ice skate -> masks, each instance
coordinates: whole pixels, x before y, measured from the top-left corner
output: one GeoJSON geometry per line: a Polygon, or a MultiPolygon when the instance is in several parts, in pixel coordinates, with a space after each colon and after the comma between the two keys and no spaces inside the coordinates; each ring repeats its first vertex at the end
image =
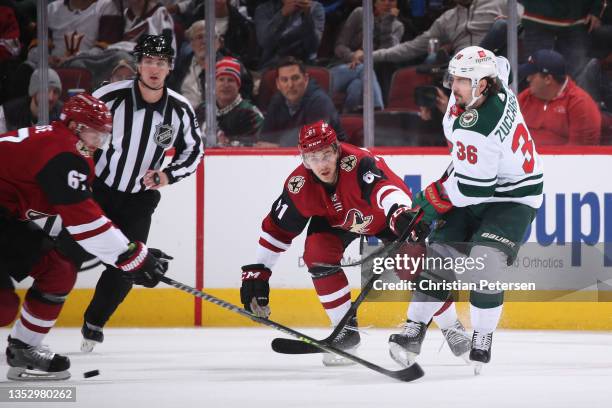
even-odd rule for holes
{"type": "Polygon", "coordinates": [[[470,364],[469,356],[472,346],[471,340],[465,329],[458,319],[451,327],[445,329],[441,329],[443,335],[451,351],[455,356],[463,359],[466,363],[470,364]]]}
{"type": "Polygon", "coordinates": [[[70,367],[70,360],[65,356],[54,353],[46,346],[31,346],[17,339],[14,339],[9,336],[6,352],[7,362],[10,367],[7,373],[8,380],[23,381],[34,381],[65,380],[70,378],[70,373],[67,371],[70,367]]]}
{"type": "Polygon", "coordinates": [[[93,326],[85,322],[81,330],[83,336],[81,344],[81,351],[87,353],[92,352],[96,345],[102,343],[104,340],[104,335],[100,327],[93,326]]]}
{"type": "Polygon", "coordinates": [[[474,331],[472,338],[472,347],[469,356],[469,358],[474,366],[474,374],[478,376],[481,372],[483,365],[488,363],[491,359],[491,355],[492,337],[493,333],[482,333],[474,331]]]}
{"type": "Polygon", "coordinates": [[[427,324],[420,322],[416,322],[408,319],[407,322],[403,324],[402,333],[392,334],[389,338],[389,352],[391,357],[399,364],[405,367],[408,367],[414,363],[421,350],[421,346],[427,330],[427,324]]]}
{"type": "MultiPolygon", "coordinates": [[[[354,317],[349,320],[347,324],[338,334],[331,343],[331,345],[344,351],[351,354],[356,354],[356,351],[360,344],[360,334],[358,330],[358,325],[356,317],[354,317]]],[[[324,353],[322,359],[324,366],[343,366],[356,364],[355,362],[335,354],[329,353],[324,353]]]]}

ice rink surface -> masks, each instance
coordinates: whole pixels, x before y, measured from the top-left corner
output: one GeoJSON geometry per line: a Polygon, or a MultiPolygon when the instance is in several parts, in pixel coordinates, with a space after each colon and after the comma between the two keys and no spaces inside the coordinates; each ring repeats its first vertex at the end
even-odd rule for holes
{"type": "MultiPolygon", "coordinates": [[[[330,368],[322,366],[320,355],[281,355],[270,350],[270,341],[281,333],[266,328],[232,329],[201,328],[197,329],[105,329],[106,340],[95,352],[87,355],[79,352],[80,334],[78,329],[53,329],[46,342],[53,350],[70,356],[72,378],[64,382],[46,383],[52,386],[76,386],[77,403],[0,403],[0,406],[27,407],[121,407],[276,408],[302,407],[313,408],[355,408],[359,407],[446,408],[532,407],[541,408],[584,407],[595,408],[612,406],[612,333],[533,331],[499,331],[494,336],[492,362],[483,369],[482,375],[475,377],[471,368],[452,355],[446,345],[440,350],[443,340],[439,329],[430,329],[419,361],[425,372],[425,377],[412,383],[402,383],[360,366],[330,368]],[[83,372],[100,369],[100,376],[84,379],[83,372]]],[[[362,336],[361,356],[387,368],[398,368],[388,355],[386,340],[392,329],[367,329],[362,336]]],[[[36,386],[40,383],[16,383],[6,380],[7,367],[3,356],[0,368],[0,387],[36,386]]],[[[329,330],[304,328],[304,332],[317,338],[324,338],[329,330]]],[[[2,350],[9,331],[3,328],[0,332],[2,350]]]]}

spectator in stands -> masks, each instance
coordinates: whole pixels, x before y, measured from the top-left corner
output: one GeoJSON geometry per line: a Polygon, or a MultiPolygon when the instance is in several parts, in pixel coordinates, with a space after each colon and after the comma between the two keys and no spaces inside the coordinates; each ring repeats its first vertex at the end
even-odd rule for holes
{"type": "Polygon", "coordinates": [[[507,0],[453,0],[456,5],[442,14],[434,21],[429,29],[411,40],[400,43],[389,48],[379,48],[373,52],[373,60],[375,64],[375,69],[384,95],[388,95],[392,74],[399,64],[419,64],[428,53],[430,40],[436,39],[439,45],[453,55],[455,51],[471,45],[478,45],[485,37],[493,27],[496,18],[506,13],[507,0]]]}
{"type": "Polygon", "coordinates": [[[38,123],[39,103],[39,98],[47,96],[49,109],[49,121],[59,120],[60,113],[63,105],[59,100],[62,89],[62,85],[59,77],[56,71],[49,69],[48,76],[48,92],[41,91],[39,86],[40,84],[39,70],[35,70],[30,78],[29,87],[29,95],[8,101],[4,105],[0,106],[0,134],[13,130],[36,125],[38,123]]]}
{"type": "Polygon", "coordinates": [[[323,6],[315,0],[268,0],[256,8],[255,15],[255,24],[257,40],[262,50],[262,55],[260,61],[260,68],[267,68],[276,64],[281,57],[292,56],[310,64],[315,60],[322,36],[325,23],[325,16],[323,6]]]}
{"type": "Polygon", "coordinates": [[[591,33],[592,42],[591,53],[592,58],[587,64],[582,72],[576,80],[577,84],[585,90],[599,105],[602,111],[612,114],[612,25],[603,25],[591,33]]]}
{"type": "MultiPolygon", "coordinates": [[[[240,95],[239,90],[241,83],[241,62],[233,57],[224,57],[216,63],[216,92],[217,114],[217,136],[218,144],[222,146],[251,146],[256,142],[256,138],[263,124],[263,115],[253,103],[240,95]]],[[[205,124],[205,102],[195,109],[199,122],[205,124]]]]}
{"type": "MultiPolygon", "coordinates": [[[[363,16],[363,7],[357,7],[349,16],[336,42],[335,56],[344,63],[331,68],[332,84],[332,95],[340,92],[345,93],[344,112],[352,112],[362,105],[363,97],[363,52],[362,48],[363,34],[362,20],[363,16]]],[[[374,5],[374,36],[373,41],[374,49],[389,48],[400,43],[404,30],[404,26],[397,18],[398,13],[397,0],[375,0],[374,5]]],[[[383,100],[380,85],[374,75],[374,107],[383,109],[383,100]]]]}
{"type": "Polygon", "coordinates": [[[20,32],[19,25],[15,11],[15,6],[12,0],[0,0],[0,63],[3,64],[10,60],[16,59],[20,55],[21,45],[19,40],[20,36],[20,32]]]}
{"type": "MultiPolygon", "coordinates": [[[[96,47],[96,42],[98,38],[100,18],[104,15],[117,15],[119,11],[112,0],[71,0],[67,1],[56,1],[48,3],[48,24],[51,35],[50,40],[50,47],[49,66],[59,66],[67,60],[81,52],[88,51],[96,47]]],[[[28,55],[28,61],[38,62],[38,54],[36,47],[32,47],[28,55]]]]}
{"type": "Polygon", "coordinates": [[[176,53],[177,48],[176,39],[174,33],[174,23],[168,11],[159,1],[141,0],[127,0],[127,7],[124,12],[125,22],[123,41],[130,43],[129,50],[131,51],[136,44],[137,40],[146,35],[163,35],[168,38],[172,38],[172,47],[176,53]]]}
{"type": "MultiPolygon", "coordinates": [[[[207,59],[206,48],[206,24],[205,20],[198,20],[186,31],[186,35],[190,42],[190,45],[184,54],[179,57],[175,64],[175,68],[168,80],[168,86],[181,94],[188,99],[192,106],[197,106],[205,100],[205,88],[207,59]]],[[[245,67],[241,64],[241,84],[240,93],[244,99],[252,99],[253,91],[253,80],[251,75],[245,67]]],[[[219,34],[215,31],[215,43],[214,48],[216,52],[216,60],[221,59],[229,53],[223,48],[223,41],[219,34]]]]}
{"type": "MultiPolygon", "coordinates": [[[[231,0],[215,0],[215,30],[222,40],[224,49],[232,56],[240,59],[243,65],[249,69],[256,69],[258,64],[258,49],[255,38],[255,31],[254,24],[241,14],[237,7],[233,5],[231,0]]],[[[202,18],[205,14],[205,3],[199,0],[189,0],[187,1],[180,1],[171,6],[167,6],[168,10],[173,13],[178,13],[182,17],[185,27],[189,27],[196,21],[202,18]]]]}
{"type": "Polygon", "coordinates": [[[133,62],[125,59],[118,62],[111,73],[110,82],[115,82],[132,79],[136,76],[137,72],[136,68],[133,62]]]}
{"type": "Polygon", "coordinates": [[[276,83],[278,91],[272,98],[268,107],[259,139],[258,147],[297,146],[298,131],[304,125],[324,120],[332,126],[341,140],[345,139],[344,131],[341,126],[338,114],[330,97],[318,85],[314,79],[310,79],[302,62],[292,57],[285,57],[278,62],[277,69],[277,76],[276,83]]]}
{"type": "Polygon", "coordinates": [[[427,31],[410,41],[404,42],[389,48],[379,49],[373,52],[373,62],[384,62],[407,63],[414,62],[428,54],[429,39],[438,39],[440,45],[449,47],[451,56],[457,50],[472,45],[478,45],[484,38],[491,28],[496,18],[506,13],[506,0],[454,0],[457,5],[442,14],[427,31]]]}
{"type": "Polygon", "coordinates": [[[532,136],[538,145],[594,145],[599,144],[601,135],[601,115],[597,105],[585,91],[576,85],[566,72],[566,63],[562,55],[552,50],[537,50],[519,70],[519,77],[526,77],[530,87],[519,94],[519,103],[526,123],[532,136]]]}
{"type": "Polygon", "coordinates": [[[557,0],[553,1],[531,0],[522,0],[524,11],[521,22],[524,27],[523,50],[525,57],[529,56],[541,49],[553,49],[562,54],[568,62],[569,73],[573,78],[577,77],[587,62],[588,33],[600,25],[600,18],[604,9],[602,0],[557,0]]]}

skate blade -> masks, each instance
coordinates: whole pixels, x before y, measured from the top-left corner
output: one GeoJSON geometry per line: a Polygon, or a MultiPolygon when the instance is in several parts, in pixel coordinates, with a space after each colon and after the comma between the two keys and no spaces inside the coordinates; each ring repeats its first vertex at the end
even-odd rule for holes
{"type": "Polygon", "coordinates": [[[83,338],[81,343],[81,347],[80,348],[81,352],[88,353],[92,352],[97,344],[101,344],[100,343],[95,341],[83,338]]]}
{"type": "Polygon", "coordinates": [[[71,375],[69,371],[51,372],[46,372],[34,370],[29,370],[24,368],[18,367],[10,367],[7,373],[7,379],[15,381],[58,381],[70,379],[71,375]]]}
{"type": "Polygon", "coordinates": [[[481,374],[484,364],[480,362],[476,362],[472,361],[474,374],[475,376],[479,376],[481,374]]]}
{"type": "Polygon", "coordinates": [[[395,343],[389,343],[389,353],[392,359],[396,362],[402,367],[407,368],[415,363],[418,355],[417,353],[409,352],[399,345],[395,343]]]}
{"type": "MultiPolygon", "coordinates": [[[[331,367],[336,366],[348,366],[358,364],[353,361],[335,354],[329,353],[323,353],[322,359],[323,365],[331,367]]],[[[358,347],[357,345],[356,347],[350,348],[342,351],[355,355],[357,355],[356,351],[358,347]]]]}

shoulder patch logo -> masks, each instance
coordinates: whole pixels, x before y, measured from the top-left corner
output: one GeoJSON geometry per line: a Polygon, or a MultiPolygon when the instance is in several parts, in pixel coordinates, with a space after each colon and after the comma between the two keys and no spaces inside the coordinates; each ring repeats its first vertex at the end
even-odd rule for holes
{"type": "Polygon", "coordinates": [[[460,125],[463,127],[468,128],[474,126],[478,120],[478,114],[477,110],[473,109],[469,109],[462,114],[459,119],[460,121],[460,125]]]}
{"type": "Polygon", "coordinates": [[[171,125],[163,124],[156,124],[155,127],[155,133],[153,139],[156,144],[160,147],[166,149],[172,146],[173,141],[174,137],[174,130],[171,125]]]}
{"type": "Polygon", "coordinates": [[[376,174],[372,173],[372,171],[369,171],[365,173],[362,178],[364,182],[368,184],[372,184],[376,179],[377,178],[381,178],[381,176],[376,174]]]}
{"type": "Polygon", "coordinates": [[[300,193],[299,192],[304,185],[305,183],[305,178],[301,176],[293,176],[289,181],[287,185],[288,191],[294,194],[300,193]]]}
{"type": "Polygon", "coordinates": [[[348,155],[350,156],[343,157],[340,162],[340,166],[342,170],[348,172],[352,171],[355,167],[357,163],[357,159],[355,155],[348,155]]]}

